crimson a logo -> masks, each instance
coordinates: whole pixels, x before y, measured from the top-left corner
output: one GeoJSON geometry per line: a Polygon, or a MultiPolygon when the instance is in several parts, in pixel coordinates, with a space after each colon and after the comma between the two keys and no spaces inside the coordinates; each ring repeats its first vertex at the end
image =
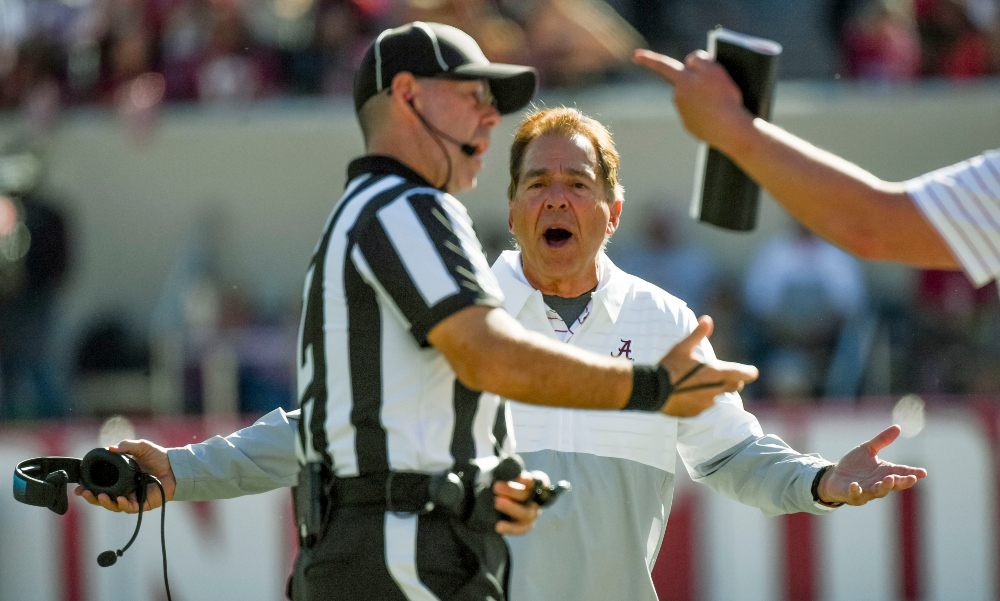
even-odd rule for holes
{"type": "Polygon", "coordinates": [[[631,343],[631,340],[620,339],[622,346],[618,349],[618,353],[616,354],[613,352],[609,354],[614,357],[620,357],[624,355],[626,359],[633,360],[630,355],[631,351],[630,347],[631,343]]]}

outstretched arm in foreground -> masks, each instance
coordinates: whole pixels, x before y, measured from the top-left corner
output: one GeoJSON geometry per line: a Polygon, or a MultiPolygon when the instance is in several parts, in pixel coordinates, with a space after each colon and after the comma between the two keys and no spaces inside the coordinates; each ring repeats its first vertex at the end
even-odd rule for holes
{"type": "Polygon", "coordinates": [[[685,126],[691,134],[726,154],[763,187],[798,220],[825,239],[863,258],[895,261],[926,268],[961,269],[960,265],[943,239],[907,195],[903,184],[886,182],[841,158],[820,149],[780,128],[752,115],[743,107],[741,93],[725,70],[703,51],[692,53],[682,63],[670,57],[646,50],[636,50],[633,61],[652,70],[674,86],[674,100],[685,126]]]}
{"type": "Polygon", "coordinates": [[[925,469],[890,463],[878,458],[877,453],[896,439],[900,433],[900,427],[894,424],[870,440],[856,447],[846,454],[834,468],[827,471],[821,479],[818,489],[820,500],[826,503],[844,503],[857,506],[863,505],[872,499],[884,497],[894,490],[901,490],[909,488],[916,484],[917,480],[928,476],[925,469]]]}
{"type": "MultiPolygon", "coordinates": [[[[496,393],[506,398],[533,404],[591,409],[621,409],[629,399],[632,387],[633,365],[629,360],[601,355],[559,342],[528,330],[503,310],[477,306],[464,309],[447,318],[432,329],[428,338],[432,345],[444,355],[462,382],[470,388],[496,393]]],[[[690,376],[661,409],[664,414],[681,417],[691,417],[712,406],[718,394],[738,391],[759,376],[756,367],[712,359],[690,376]]],[[[670,374],[672,383],[676,383],[702,361],[695,350],[701,341],[711,335],[713,324],[709,317],[701,317],[694,331],[666,354],[660,361],[670,374]]]]}

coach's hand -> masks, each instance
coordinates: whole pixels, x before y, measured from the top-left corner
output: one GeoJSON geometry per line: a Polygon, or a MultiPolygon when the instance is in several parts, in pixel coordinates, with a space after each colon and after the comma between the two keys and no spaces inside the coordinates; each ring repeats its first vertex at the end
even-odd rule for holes
{"type": "Polygon", "coordinates": [[[744,385],[757,379],[759,373],[756,367],[714,359],[704,360],[697,348],[700,343],[711,335],[714,325],[710,316],[701,316],[698,321],[698,326],[689,336],[677,344],[659,361],[669,372],[672,380],[675,384],[700,364],[705,364],[689,377],[681,381],[661,411],[665,414],[678,417],[693,417],[712,406],[717,395],[726,392],[737,392],[743,389],[744,385]]]}
{"type": "Polygon", "coordinates": [[[884,497],[892,491],[906,489],[915,485],[918,479],[926,477],[928,472],[924,469],[890,463],[877,458],[877,453],[896,439],[902,430],[894,424],[870,440],[856,447],[846,454],[836,466],[825,473],[819,484],[818,493],[820,500],[827,503],[844,503],[857,506],[863,505],[872,499],[884,497]]]}
{"type": "MultiPolygon", "coordinates": [[[[163,487],[167,502],[173,498],[176,487],[176,480],[165,448],[146,440],[131,441],[126,439],[115,446],[108,447],[110,451],[128,454],[135,460],[143,471],[159,479],[163,487]]],[[[96,495],[78,485],[74,491],[75,495],[83,497],[90,504],[97,505],[114,512],[138,513],[139,507],[135,494],[112,499],[106,494],[96,495]]],[[[150,510],[160,506],[162,501],[159,489],[154,483],[147,487],[146,501],[143,510],[150,510]]]]}
{"type": "Polygon", "coordinates": [[[501,534],[514,535],[522,535],[530,531],[536,518],[541,514],[541,508],[535,503],[525,503],[529,497],[531,488],[534,484],[536,476],[548,487],[550,483],[547,475],[543,472],[534,472],[522,471],[520,475],[516,480],[508,482],[501,481],[494,483],[493,488],[495,495],[495,508],[510,517],[511,521],[499,521],[496,526],[496,531],[501,534]]]}
{"type": "Polygon", "coordinates": [[[728,141],[735,138],[740,129],[751,125],[754,117],[743,106],[741,92],[723,67],[717,63],[703,50],[696,51],[688,55],[683,63],[668,56],[647,50],[639,49],[634,52],[633,61],[652,70],[674,86],[674,100],[684,125],[691,134],[705,141],[710,145],[726,152],[728,141]]]}

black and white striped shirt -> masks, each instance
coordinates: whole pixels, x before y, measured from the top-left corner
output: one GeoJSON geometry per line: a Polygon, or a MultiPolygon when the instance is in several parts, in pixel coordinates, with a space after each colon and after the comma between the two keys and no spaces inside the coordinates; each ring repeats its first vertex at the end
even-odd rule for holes
{"type": "Polygon", "coordinates": [[[935,171],[907,182],[907,192],[949,245],[970,278],[978,287],[994,279],[1000,280],[1000,150],[994,150],[955,165],[935,171]]]}
{"type": "Polygon", "coordinates": [[[428,344],[427,337],[433,327],[452,314],[472,305],[503,307],[503,295],[487,263],[464,206],[448,194],[433,188],[423,177],[393,158],[367,155],[350,163],[346,190],[330,215],[306,275],[298,351],[299,396],[302,412],[297,449],[300,461],[326,461],[340,478],[387,471],[435,473],[476,462],[484,471],[495,465],[496,438],[506,436],[506,414],[497,395],[472,391],[461,384],[443,355],[428,344]]]}

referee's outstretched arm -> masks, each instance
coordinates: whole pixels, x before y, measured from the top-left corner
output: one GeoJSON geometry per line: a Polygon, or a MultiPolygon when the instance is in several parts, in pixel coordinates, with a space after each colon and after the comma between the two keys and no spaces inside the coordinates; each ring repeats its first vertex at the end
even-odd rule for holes
{"type": "Polygon", "coordinates": [[[726,154],[763,187],[799,221],[828,241],[862,258],[895,261],[926,268],[959,270],[961,266],[946,242],[909,197],[903,183],[887,182],[842,158],[820,149],[777,126],[754,116],[743,107],[741,93],[726,71],[702,50],[688,55],[683,63],[667,56],[646,50],[636,50],[633,61],[652,70],[674,86],[674,100],[685,127],[693,135],[726,154]]]}
{"type": "MultiPolygon", "coordinates": [[[[428,341],[447,358],[461,382],[471,389],[492,392],[510,399],[533,404],[594,409],[621,409],[633,400],[634,365],[630,360],[601,355],[559,342],[527,330],[502,309],[476,306],[464,309],[445,319],[429,332],[428,341]]],[[[758,370],[752,366],[710,359],[683,383],[685,392],[672,394],[661,409],[667,415],[691,417],[710,407],[719,393],[738,391],[758,377],[758,370]]],[[[711,334],[713,325],[710,317],[702,317],[694,331],[666,354],[660,361],[674,383],[702,362],[694,349],[711,334]]]]}

